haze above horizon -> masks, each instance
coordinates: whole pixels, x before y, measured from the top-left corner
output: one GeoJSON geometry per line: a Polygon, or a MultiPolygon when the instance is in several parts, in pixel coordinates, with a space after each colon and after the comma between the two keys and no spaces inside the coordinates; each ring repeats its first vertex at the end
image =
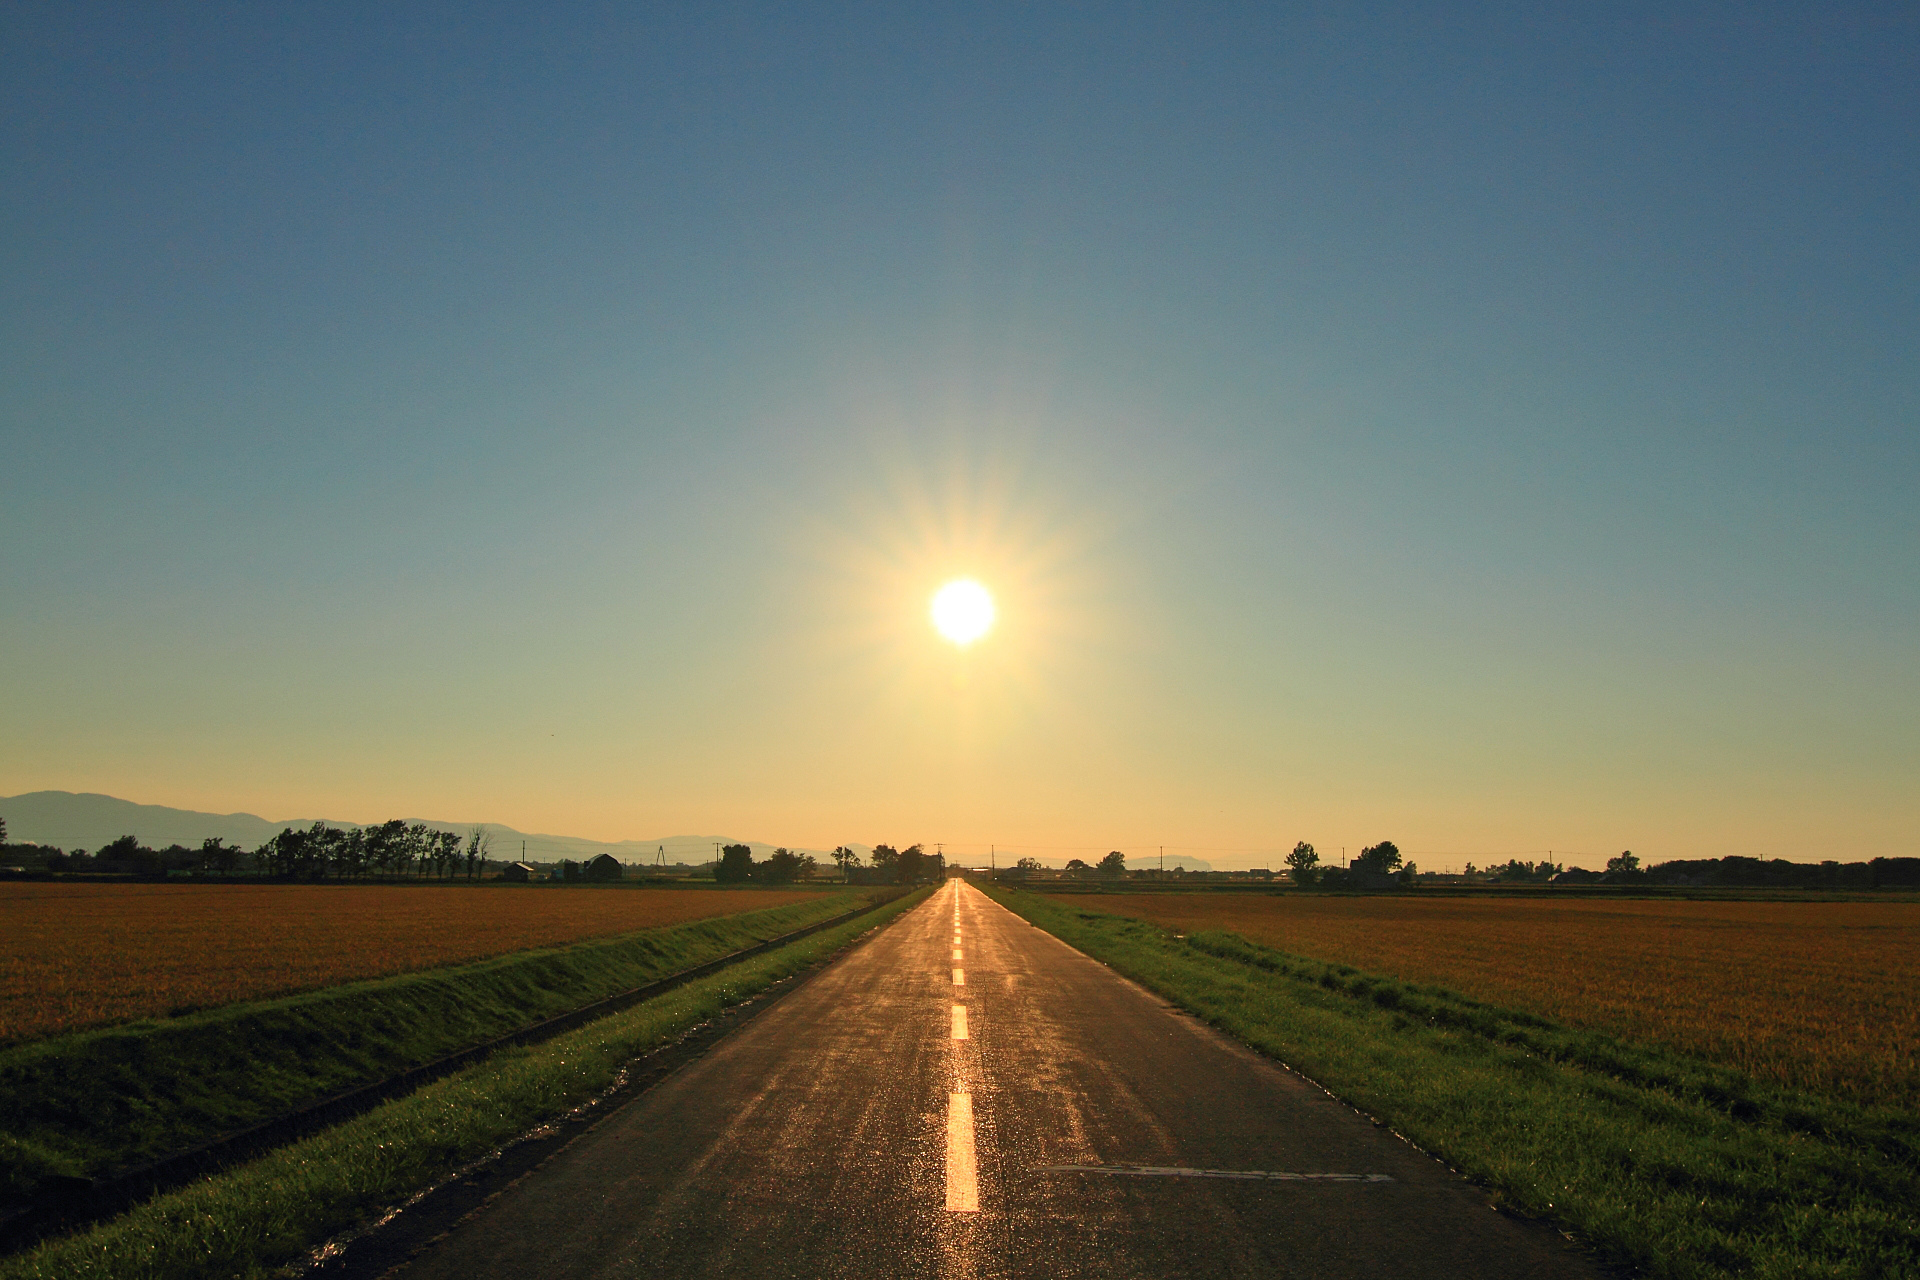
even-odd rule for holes
{"type": "Polygon", "coordinates": [[[62,789],[219,813],[435,814],[617,842],[657,831],[732,831],[822,849],[855,837],[1062,848],[1321,849],[1392,839],[1404,848],[1855,859],[1913,854],[1920,818],[1920,18],[1909,7],[1525,9],[882,7],[623,13],[601,7],[22,8],[0,28],[6,174],[0,360],[0,795],[62,789]],[[928,620],[934,591],[959,579],[990,592],[990,628],[952,644],[928,620]]]}

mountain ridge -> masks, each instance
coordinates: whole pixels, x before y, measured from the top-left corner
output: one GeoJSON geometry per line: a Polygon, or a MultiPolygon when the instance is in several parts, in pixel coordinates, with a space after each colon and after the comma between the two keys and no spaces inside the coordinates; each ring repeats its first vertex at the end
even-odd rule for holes
{"type": "MultiPolygon", "coordinates": [[[[46,790],[0,797],[0,813],[11,841],[93,851],[129,833],[148,847],[161,848],[174,844],[193,848],[213,836],[251,851],[288,827],[303,829],[317,821],[348,829],[376,824],[312,817],[270,820],[248,812],[221,814],[133,802],[104,794],[46,790]]],[[[657,861],[697,865],[715,860],[718,845],[747,843],[756,858],[765,859],[777,846],[812,855],[824,864],[831,861],[831,851],[724,836],[683,834],[640,840],[604,841],[546,833],[523,832],[500,823],[473,823],[409,817],[403,821],[423,823],[432,829],[466,833],[479,824],[492,838],[490,856],[494,861],[584,859],[606,852],[624,863],[644,865],[657,861]]],[[[1187,855],[1168,855],[1165,865],[1199,872],[1213,869],[1207,861],[1187,855]]],[[[871,858],[872,845],[848,842],[864,863],[871,858]]],[[[1010,866],[1018,851],[1005,850],[1002,863],[1010,866]]],[[[1041,861],[1055,867],[1066,860],[1058,855],[1041,861]]]]}
{"type": "MultiPolygon", "coordinates": [[[[194,847],[212,836],[252,850],[287,827],[305,828],[317,821],[348,829],[376,824],[321,818],[269,820],[247,812],[220,814],[138,803],[103,794],[47,790],[0,798],[0,817],[5,818],[9,840],[91,851],[129,833],[152,848],[176,844],[194,847]]],[[[411,817],[403,820],[463,834],[478,824],[492,837],[491,856],[496,860],[514,860],[524,856],[531,860],[582,859],[606,852],[625,862],[647,863],[656,860],[697,864],[715,859],[715,844],[747,843],[762,859],[778,846],[830,860],[830,852],[713,835],[676,835],[643,840],[603,841],[546,833],[523,832],[497,823],[460,823],[411,817]]],[[[864,860],[871,846],[851,844],[864,860]]]]}

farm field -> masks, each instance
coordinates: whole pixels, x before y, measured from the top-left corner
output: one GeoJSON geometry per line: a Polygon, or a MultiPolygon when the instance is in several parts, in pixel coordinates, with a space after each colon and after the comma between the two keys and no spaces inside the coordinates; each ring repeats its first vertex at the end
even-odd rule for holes
{"type": "Polygon", "coordinates": [[[68,884],[0,883],[0,1044],[15,1043],[91,1026],[256,999],[812,899],[822,891],[809,889],[519,889],[481,886],[68,884]]]}
{"type": "Polygon", "coordinates": [[[1754,1076],[1857,1101],[1912,1109],[1920,1104],[1920,1007],[1911,995],[1920,979],[1920,902],[1673,901],[1340,897],[1308,895],[1079,894],[1053,896],[1055,903],[1143,918],[1181,933],[1225,929],[1272,948],[1453,990],[1478,999],[1634,1040],[1658,1044],[1739,1068],[1754,1076]]]}

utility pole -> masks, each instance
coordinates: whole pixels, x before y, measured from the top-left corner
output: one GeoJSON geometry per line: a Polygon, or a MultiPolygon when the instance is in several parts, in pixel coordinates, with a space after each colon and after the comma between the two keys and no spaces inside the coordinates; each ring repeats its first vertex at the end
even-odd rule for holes
{"type": "Polygon", "coordinates": [[[997,845],[990,844],[990,881],[997,879],[997,845]]]}
{"type": "Polygon", "coordinates": [[[1164,844],[1159,847],[1159,873],[1164,876],[1164,844]]]}

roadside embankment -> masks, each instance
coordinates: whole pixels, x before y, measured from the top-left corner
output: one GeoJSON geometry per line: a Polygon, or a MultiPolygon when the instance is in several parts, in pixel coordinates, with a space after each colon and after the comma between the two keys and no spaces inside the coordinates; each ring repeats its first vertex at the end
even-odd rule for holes
{"type": "Polygon", "coordinates": [[[103,1226],[0,1261],[0,1280],[187,1280],[191,1277],[273,1275],[295,1266],[328,1239],[371,1223],[416,1194],[528,1133],[615,1090],[636,1059],[669,1044],[706,1020],[803,971],[923,900],[926,890],[896,898],[861,917],[740,963],[538,1046],[502,1050],[484,1061],[349,1121],[222,1174],[160,1196],[103,1226]]]}
{"type": "Polygon", "coordinates": [[[1920,1275],[1920,1117],[1769,1085],[1728,1068],[1415,984],[1261,947],[1228,932],[1179,935],[1143,920],[1090,910],[1094,902],[1053,902],[1031,893],[994,888],[994,898],[1064,941],[1301,1073],[1491,1189],[1513,1210],[1556,1222],[1592,1244],[1605,1258],[1651,1276],[1686,1279],[1920,1275]]]}
{"type": "Polygon", "coordinates": [[[815,896],[807,901],[556,948],[521,952],[470,964],[333,987],[274,1000],[232,1005],[176,1018],[138,1022],[35,1042],[0,1051],[0,1197],[17,1204],[61,1180],[96,1179],[272,1120],[288,1112],[403,1073],[447,1055],[867,905],[875,891],[815,896]]]}

